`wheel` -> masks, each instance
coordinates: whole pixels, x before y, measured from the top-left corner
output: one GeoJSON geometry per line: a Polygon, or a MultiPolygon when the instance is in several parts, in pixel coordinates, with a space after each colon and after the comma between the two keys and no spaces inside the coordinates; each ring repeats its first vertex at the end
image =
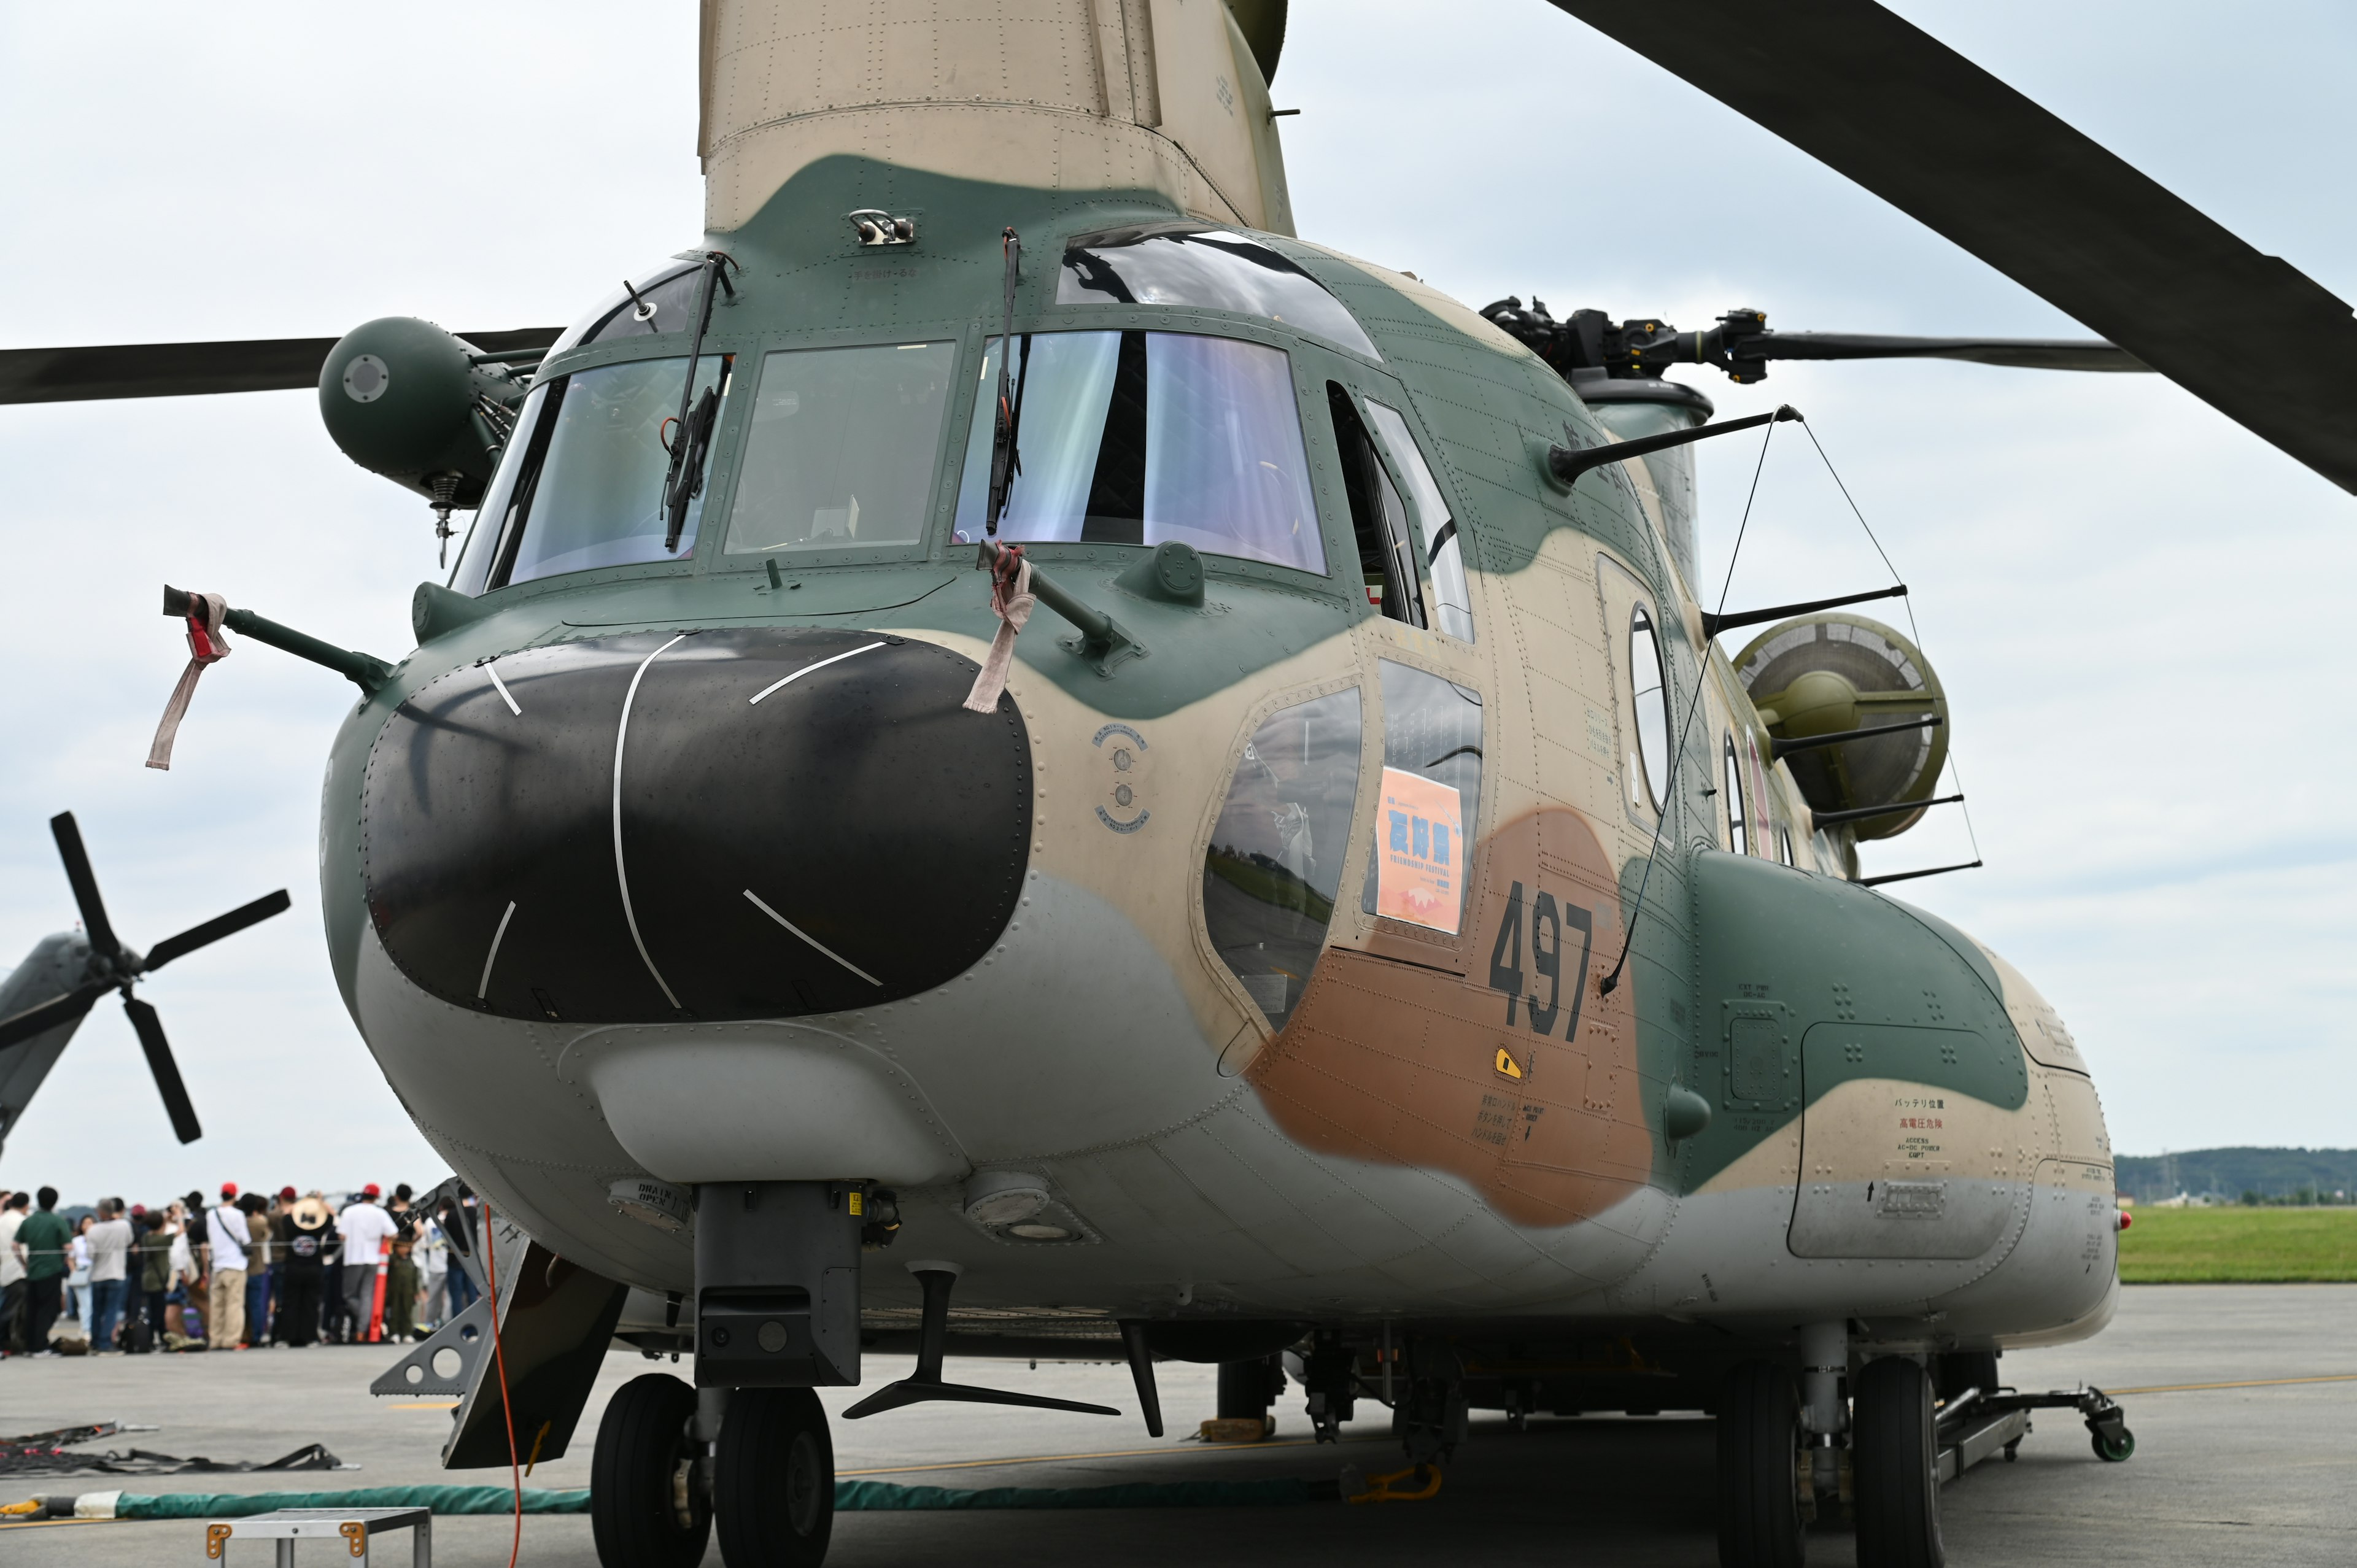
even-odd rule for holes
{"type": "Polygon", "coordinates": [[[1265,1419],[1283,1387],[1282,1359],[1273,1357],[1218,1364],[1216,1414],[1222,1419],[1265,1419]]]}
{"type": "Polygon", "coordinates": [[[678,1378],[651,1372],[626,1383],[609,1401],[597,1435],[591,1479],[592,1533],[601,1568],[697,1568],[705,1554],[711,1527],[710,1508],[696,1469],[700,1453],[689,1432],[697,1408],[696,1391],[678,1378]]]}
{"type": "Polygon", "coordinates": [[[2116,1463],[2127,1460],[2135,1453],[2136,1441],[2132,1434],[2124,1425],[2108,1432],[2099,1428],[2091,1430],[2093,1447],[2095,1455],[2105,1462],[2116,1463]]]}
{"type": "Polygon", "coordinates": [[[818,1568],[826,1555],[834,1513],[834,1464],[824,1413],[814,1393],[807,1389],[740,1389],[733,1391],[723,1421],[715,1475],[714,1505],[722,1557],[727,1568],[818,1568]]]}
{"type": "Polygon", "coordinates": [[[1986,1395],[1994,1393],[1998,1385],[1997,1358],[1995,1351],[1986,1351],[1943,1353],[1934,1358],[1934,1380],[1939,1398],[1943,1401],[1952,1400],[1976,1387],[1986,1395]]]}
{"type": "Polygon", "coordinates": [[[1720,1568],[1798,1568],[1804,1559],[1804,1538],[1798,1495],[1798,1403],[1789,1370],[1764,1360],[1741,1362],[1729,1372],[1721,1391],[1717,1418],[1717,1498],[1720,1568]]]}
{"type": "Polygon", "coordinates": [[[1870,1361],[1858,1378],[1854,1397],[1853,1438],[1858,1568],[1940,1568],[1944,1560],[1938,1509],[1937,1455],[1931,1380],[1922,1367],[1905,1358],[1889,1357],[1870,1361]]]}

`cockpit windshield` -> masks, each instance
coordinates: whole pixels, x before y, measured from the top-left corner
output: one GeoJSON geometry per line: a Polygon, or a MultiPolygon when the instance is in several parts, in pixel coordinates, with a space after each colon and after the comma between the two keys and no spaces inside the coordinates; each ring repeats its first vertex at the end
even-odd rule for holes
{"type": "MultiPolygon", "coordinates": [[[[691,502],[675,548],[666,549],[668,526],[662,495],[672,461],[665,441],[675,434],[687,360],[683,356],[605,365],[561,376],[533,390],[520,418],[508,457],[490,488],[452,586],[469,594],[554,575],[599,567],[682,559],[693,553],[704,503],[701,492],[691,502]]],[[[698,366],[697,404],[708,392],[726,399],[731,362],[726,356],[705,355],[698,366]]]]}
{"type": "MultiPolygon", "coordinates": [[[[1003,541],[1153,545],[1178,540],[1209,553],[1265,562],[1322,575],[1327,571],[1288,356],[1279,349],[1240,339],[1131,330],[1039,333],[1017,339],[1021,403],[1017,445],[1020,462],[998,534],[1003,541]]],[[[974,543],[984,536],[994,427],[991,401],[997,376],[997,342],[991,341],[982,365],[956,515],[956,540],[974,543]]]]}
{"type": "Polygon", "coordinates": [[[697,304],[702,268],[696,264],[668,263],[610,295],[558,338],[548,352],[552,356],[586,345],[689,329],[697,304]]]}
{"type": "Polygon", "coordinates": [[[1290,259],[1257,241],[1223,230],[1187,232],[1130,232],[1083,237],[1065,252],[1057,295],[1059,305],[1109,304],[1195,306],[1260,317],[1373,359],[1382,357],[1351,313],[1318,282],[1290,259]]]}

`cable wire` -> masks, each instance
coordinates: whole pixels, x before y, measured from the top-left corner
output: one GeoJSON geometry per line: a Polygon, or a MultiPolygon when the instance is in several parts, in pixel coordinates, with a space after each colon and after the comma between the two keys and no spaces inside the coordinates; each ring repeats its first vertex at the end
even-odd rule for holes
{"type": "Polygon", "coordinates": [[[512,1542],[509,1568],[515,1568],[520,1555],[521,1531],[523,1512],[519,1466],[508,1380],[504,1370],[494,1231],[495,1222],[487,1197],[480,1201],[495,1363],[510,1456],[514,1505],[512,1542]]]}
{"type": "MultiPolygon", "coordinates": [[[[1623,948],[1612,970],[1599,983],[1599,995],[1609,995],[1618,985],[1631,952],[1661,842],[1676,794],[1678,772],[1703,686],[1708,676],[1711,642],[1706,638],[1700,653],[1697,674],[1663,790],[1663,798],[1640,886],[1624,935],[1623,948]]],[[[1723,616],[1769,449],[1777,424],[1766,424],[1765,433],[1715,613],[1723,616]]]]}
{"type": "MultiPolygon", "coordinates": [[[[1904,583],[1893,564],[1812,429],[1804,423],[1803,427],[1827,472],[1889,572],[1894,584],[1904,583]]],[[[1959,801],[1975,862],[1982,858],[1967,798],[1959,801]]],[[[1966,794],[1952,741],[1945,760],[1947,771],[1953,775],[1958,793],[1966,794]]],[[[1924,640],[1915,618],[1911,594],[1903,601],[1910,632],[1920,650],[1924,640]]]]}

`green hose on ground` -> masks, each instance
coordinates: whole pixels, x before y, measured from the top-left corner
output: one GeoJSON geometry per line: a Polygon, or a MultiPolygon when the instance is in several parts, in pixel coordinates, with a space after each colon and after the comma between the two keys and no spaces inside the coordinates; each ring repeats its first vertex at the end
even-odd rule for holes
{"type": "MultiPolygon", "coordinates": [[[[854,1479],[836,1482],[835,1505],[838,1511],[1292,1506],[1340,1499],[1337,1482],[1288,1479],[1139,1483],[1087,1487],[1005,1487],[965,1489],[854,1479]]],[[[510,1488],[483,1486],[427,1485],[318,1492],[274,1492],[235,1494],[102,1492],[46,1498],[46,1517],[97,1519],[236,1519],[287,1509],[426,1508],[438,1516],[500,1516],[512,1512],[516,1496],[510,1488]]],[[[521,1505],[526,1514],[576,1514],[589,1512],[589,1490],[524,1489],[521,1505]]]]}

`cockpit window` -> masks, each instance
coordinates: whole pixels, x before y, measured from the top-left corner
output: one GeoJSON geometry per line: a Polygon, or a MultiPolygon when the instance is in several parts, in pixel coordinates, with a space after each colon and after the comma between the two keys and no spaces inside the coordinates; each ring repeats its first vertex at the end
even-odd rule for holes
{"type": "Polygon", "coordinates": [[[1370,398],[1365,406],[1413,492],[1420,516],[1426,554],[1440,631],[1469,643],[1476,641],[1469,591],[1462,562],[1460,532],[1405,421],[1397,411],[1370,398]]]}
{"type": "Polygon", "coordinates": [[[1739,854],[1751,853],[1751,825],[1748,818],[1742,766],[1735,741],[1730,734],[1724,741],[1724,799],[1728,848],[1739,854]]]}
{"type": "Polygon", "coordinates": [[[1060,305],[1091,304],[1157,305],[1203,307],[1263,317],[1373,359],[1382,358],[1360,325],[1324,286],[1290,259],[1250,238],[1220,229],[1195,231],[1089,236],[1065,252],[1056,301],[1060,305]]]}
{"type": "MultiPolygon", "coordinates": [[[[1288,358],[1282,350],[1234,338],[1134,330],[1041,333],[1017,338],[1020,468],[1013,481],[998,537],[1012,542],[1073,542],[1153,545],[1178,540],[1209,553],[1265,562],[1322,575],[1327,568],[1288,358]]],[[[990,404],[998,372],[996,340],[991,341],[982,365],[955,521],[957,541],[974,543],[984,536],[994,426],[990,404]]]]}
{"type": "Polygon", "coordinates": [[[942,429],[955,371],[956,344],[938,342],[774,351],[763,360],[731,512],[726,551],[732,554],[856,546],[912,544],[921,540],[933,486],[942,429]]]}
{"type": "MultiPolygon", "coordinates": [[[[682,559],[693,553],[704,502],[701,491],[690,504],[676,547],[667,550],[663,492],[672,460],[665,441],[675,433],[688,360],[683,356],[600,366],[557,378],[534,390],[520,422],[510,456],[488,493],[457,580],[471,588],[474,550],[486,550],[483,584],[490,588],[599,567],[682,559]]],[[[698,365],[697,403],[709,392],[726,401],[731,360],[707,354],[698,365]]]]}
{"type": "Polygon", "coordinates": [[[688,329],[696,306],[702,268],[694,264],[670,263],[630,284],[629,288],[616,290],[561,336],[549,350],[551,356],[585,345],[688,329]]]}

